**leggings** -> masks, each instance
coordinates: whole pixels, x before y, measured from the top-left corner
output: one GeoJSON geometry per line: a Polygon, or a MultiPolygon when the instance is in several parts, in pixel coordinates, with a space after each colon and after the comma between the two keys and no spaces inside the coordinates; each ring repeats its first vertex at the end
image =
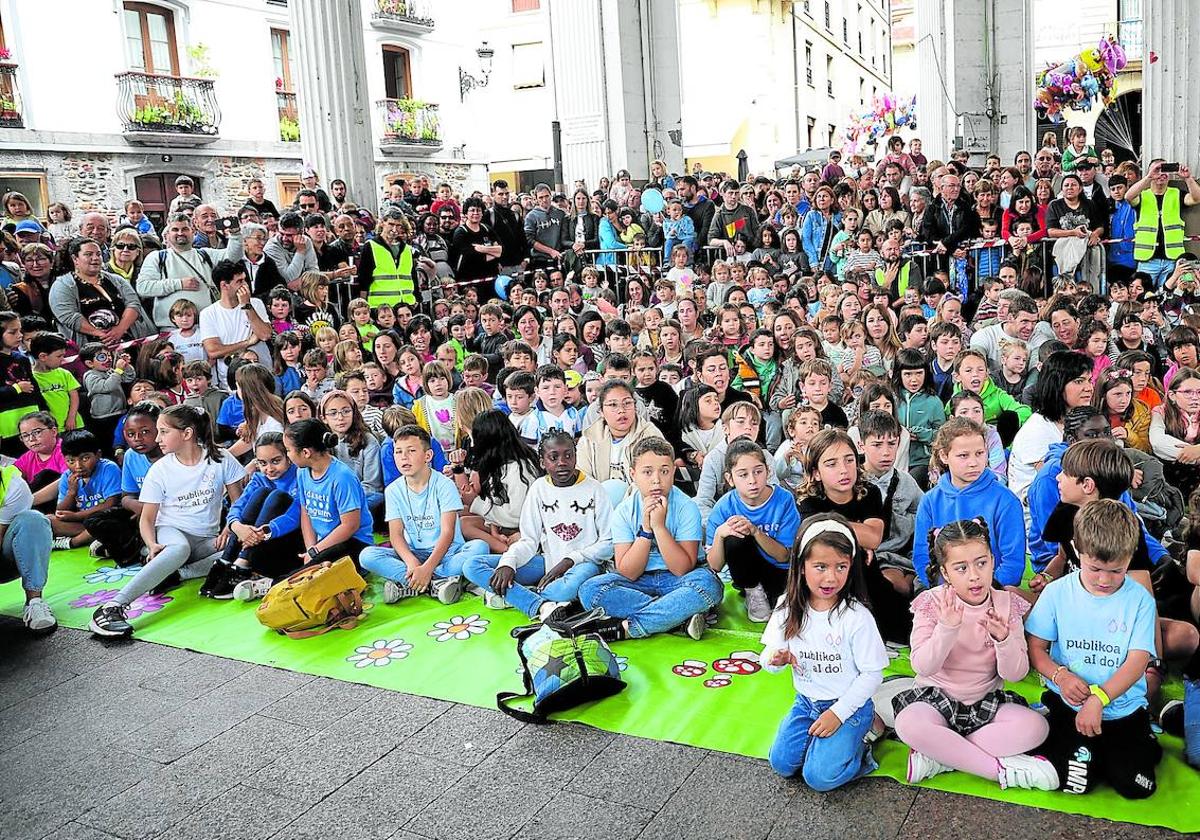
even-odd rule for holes
{"type": "MultiPolygon", "coordinates": [[[[50,485],[59,483],[62,474],[48,468],[40,470],[28,483],[30,488],[34,493],[50,485]]],[[[53,498],[34,508],[40,512],[47,514],[54,513],[57,507],[57,499],[53,498]]]]}
{"type": "Polygon", "coordinates": [[[171,526],[156,526],[156,541],[166,546],[133,577],[128,582],[112,600],[119,604],[127,607],[137,598],[160,584],[174,572],[179,572],[182,579],[191,579],[205,576],[218,555],[213,536],[191,536],[171,526]]]}
{"type": "Polygon", "coordinates": [[[1003,703],[992,722],[965,736],[951,729],[943,715],[928,703],[918,702],[907,706],[897,714],[895,723],[897,736],[912,749],[954,769],[992,780],[998,780],[998,758],[1025,753],[1040,746],[1045,740],[1050,727],[1040,714],[1017,703],[1003,703]]]}
{"type": "MultiPolygon", "coordinates": [[[[221,561],[231,565],[240,557],[245,558],[256,573],[274,579],[285,577],[302,565],[299,556],[303,548],[303,543],[299,528],[278,536],[254,546],[244,546],[232,532],[221,561]]],[[[261,488],[240,511],[240,521],[245,525],[261,526],[286,513],[295,502],[291,495],[278,489],[261,488]]]]}
{"type": "Polygon", "coordinates": [[[743,592],[755,586],[762,586],[773,608],[786,588],[787,568],[781,568],[764,558],[753,537],[726,536],[723,543],[725,561],[735,587],[743,592]]]}

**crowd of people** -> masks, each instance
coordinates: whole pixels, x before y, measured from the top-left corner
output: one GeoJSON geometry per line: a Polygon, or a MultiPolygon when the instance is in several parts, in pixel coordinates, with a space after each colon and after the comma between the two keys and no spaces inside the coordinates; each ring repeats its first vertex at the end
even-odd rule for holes
{"type": "Polygon", "coordinates": [[[1156,792],[1157,726],[1186,733],[1187,759],[1200,766],[1200,269],[1181,220],[1200,192],[1186,164],[1120,162],[1073,128],[1062,151],[1051,134],[1036,152],[927,160],[918,141],[892,137],[874,164],[833,152],[822,168],[739,182],[718,173],[671,174],[660,160],[637,186],[625,170],[567,195],[542,184],[516,196],[503,180],[468,196],[421,178],[388,184],[382,198],[355,204],[341,179],[322,188],[314,171],[282,212],[252,180],[243,207],[215,207],[183,176],[165,219],[150,219],[136,200],[112,215],[55,202],[41,220],[21,193],[3,195],[7,311],[0,312],[0,579],[20,579],[32,632],[57,625],[43,592],[54,549],[86,548],[97,559],[136,570],[90,620],[98,637],[130,637],[134,599],[198,578],[204,598],[253,602],[295,569],[348,556],[380,583],[386,605],[428,596],[448,605],[465,596],[545,622],[595,609],[606,640],[634,639],[677,630],[697,640],[721,609],[763,626],[763,667],[791,672],[797,696],[770,752],[775,770],[827,791],[874,769],[870,744],[890,730],[910,747],[909,782],[956,769],[1014,787],[1086,793],[1104,781],[1130,799],[1156,792]],[[1004,686],[1034,670],[1047,688],[1034,707],[1004,686]],[[885,666],[908,645],[916,680],[883,680],[885,666]],[[1184,675],[1185,701],[1164,703],[1159,690],[1172,668],[1184,675]]]}

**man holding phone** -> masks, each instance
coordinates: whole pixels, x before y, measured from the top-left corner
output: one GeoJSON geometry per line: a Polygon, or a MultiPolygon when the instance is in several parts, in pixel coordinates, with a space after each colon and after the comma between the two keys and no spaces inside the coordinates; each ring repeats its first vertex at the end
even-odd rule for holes
{"type": "Polygon", "coordinates": [[[1134,256],[1138,264],[1138,270],[1149,274],[1154,288],[1160,288],[1175,269],[1175,263],[1184,253],[1184,226],[1181,216],[1182,205],[1193,206],[1200,203],[1200,186],[1186,165],[1155,159],[1150,163],[1145,176],[1127,188],[1125,199],[1139,210],[1134,237],[1134,256]],[[1177,187],[1168,186],[1170,181],[1176,174],[1187,186],[1186,194],[1177,187]]]}

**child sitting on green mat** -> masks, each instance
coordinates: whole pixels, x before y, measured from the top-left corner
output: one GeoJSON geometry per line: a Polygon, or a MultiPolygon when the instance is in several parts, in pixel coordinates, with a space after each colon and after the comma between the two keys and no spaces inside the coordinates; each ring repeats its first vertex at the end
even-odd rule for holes
{"type": "Polygon", "coordinates": [[[1075,516],[1073,544],[1079,559],[1079,570],[1047,584],[1026,621],[1030,661],[1049,687],[1041,697],[1049,712],[1050,733],[1042,751],[1057,770],[1063,791],[1079,794],[1091,792],[1103,779],[1122,796],[1133,800],[1151,796],[1156,790],[1156,767],[1163,753],[1151,729],[1145,678],[1146,668],[1155,650],[1155,601],[1147,591],[1126,576],[1142,530],[1136,515],[1118,500],[1104,499],[1086,503],[1075,516]]]}

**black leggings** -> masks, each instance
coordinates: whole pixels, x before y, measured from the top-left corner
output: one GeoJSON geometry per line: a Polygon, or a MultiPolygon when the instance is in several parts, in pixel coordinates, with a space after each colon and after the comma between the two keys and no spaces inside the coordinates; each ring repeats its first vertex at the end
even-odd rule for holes
{"type": "Polygon", "coordinates": [[[1123,798],[1140,799],[1151,796],[1156,791],[1156,767],[1162,756],[1162,750],[1151,730],[1150,717],[1146,709],[1142,708],[1122,718],[1103,721],[1100,735],[1095,737],[1081,735],[1076,728],[1076,712],[1064,703],[1057,693],[1046,689],[1041,698],[1049,712],[1049,735],[1041,750],[1059,774],[1061,789],[1066,792],[1080,794],[1090,792],[1102,781],[1107,781],[1123,798]]]}
{"type": "Polygon", "coordinates": [[[735,587],[742,592],[755,586],[762,586],[772,607],[776,604],[779,598],[785,592],[788,570],[781,568],[764,558],[753,537],[726,536],[723,542],[723,550],[726,564],[735,587]]]}
{"type": "MultiPolygon", "coordinates": [[[[286,576],[301,566],[299,555],[303,548],[301,531],[297,528],[286,534],[280,535],[255,546],[243,546],[240,540],[232,533],[223,553],[222,561],[231,565],[239,556],[245,558],[256,573],[274,579],[286,576]]],[[[240,515],[243,524],[257,527],[266,524],[285,513],[296,502],[290,494],[277,489],[261,488],[244,506],[240,515]]]]}
{"type": "MultiPolygon", "coordinates": [[[[34,493],[51,485],[57,485],[60,481],[62,474],[48,468],[40,471],[28,482],[30,488],[34,493]]],[[[40,505],[34,506],[37,511],[48,514],[54,513],[57,508],[57,497],[51,499],[40,505]]]]}
{"type": "Polygon", "coordinates": [[[142,563],[141,552],[143,545],[138,528],[138,518],[129,510],[118,506],[95,513],[84,519],[82,523],[92,537],[104,546],[115,563],[123,567],[142,563]]]}

